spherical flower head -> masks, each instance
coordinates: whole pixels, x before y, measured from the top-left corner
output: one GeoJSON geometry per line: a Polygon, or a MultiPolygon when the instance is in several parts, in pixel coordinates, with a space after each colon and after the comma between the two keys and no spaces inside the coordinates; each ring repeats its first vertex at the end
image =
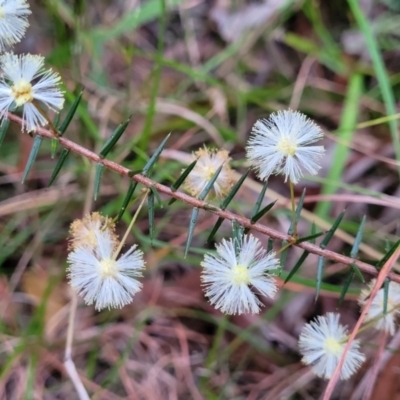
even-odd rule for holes
{"type": "Polygon", "coordinates": [[[285,175],[285,183],[288,179],[295,184],[301,179],[304,170],[313,175],[317,174],[320,167],[319,162],[324,152],[324,146],[307,146],[315,142],[323,137],[321,129],[313,122],[304,115],[298,112],[290,110],[286,110],[271,114],[270,118],[258,120],[253,127],[247,147],[247,158],[257,171],[260,179],[267,180],[271,174],[281,174],[285,175]]]}
{"type": "Polygon", "coordinates": [[[141,289],[142,285],[136,278],[141,276],[145,263],[143,259],[143,253],[134,246],[119,259],[115,259],[114,254],[114,243],[109,231],[96,231],[96,237],[97,245],[94,250],[87,247],[81,247],[77,248],[68,255],[68,278],[73,289],[77,291],[79,295],[83,296],[85,301],[88,305],[95,304],[96,311],[106,308],[121,308],[132,301],[133,296],[141,289]]]}
{"type": "MultiPolygon", "coordinates": [[[[326,379],[330,379],[342,355],[348,339],[347,327],[340,325],[339,320],[339,314],[335,313],[327,313],[327,316],[319,316],[313,321],[305,325],[299,339],[299,349],[303,356],[302,361],[305,365],[310,365],[315,374],[326,379]]],[[[340,379],[348,379],[361,365],[364,361],[365,357],[359,350],[359,341],[354,339],[349,350],[346,355],[341,371],[340,379]]]]}
{"type": "Polygon", "coordinates": [[[28,15],[31,14],[28,3],[24,0],[0,0],[0,52],[3,52],[7,46],[8,47],[20,41],[23,37],[29,24],[27,20],[28,15]]]}
{"type": "MultiPolygon", "coordinates": [[[[372,302],[365,318],[365,322],[373,320],[375,321],[374,326],[376,329],[386,331],[392,335],[395,333],[396,319],[400,314],[400,285],[395,282],[390,282],[388,290],[386,314],[384,314],[384,306],[385,298],[384,289],[382,288],[378,291],[372,302]]],[[[362,289],[359,299],[359,303],[362,308],[365,305],[377,280],[374,279],[368,284],[368,288],[362,289]]]]}
{"type": "Polygon", "coordinates": [[[77,219],[73,221],[70,227],[70,244],[69,248],[71,251],[81,247],[95,248],[97,245],[97,239],[96,232],[108,230],[110,237],[114,244],[114,248],[118,247],[119,242],[115,234],[115,223],[108,217],[104,216],[97,212],[93,212],[92,214],[88,214],[82,219],[77,219]]]}
{"type": "Polygon", "coordinates": [[[202,281],[204,288],[205,294],[209,299],[210,303],[222,312],[228,314],[258,313],[262,304],[255,293],[251,289],[252,286],[262,294],[271,298],[273,298],[277,290],[275,281],[271,274],[267,274],[268,271],[279,268],[279,262],[275,257],[273,252],[268,253],[263,249],[258,239],[251,235],[245,235],[239,246],[235,246],[235,242],[232,238],[228,241],[223,239],[220,245],[216,245],[217,255],[206,254],[204,259],[201,265],[204,269],[202,273],[202,281]]]}
{"type": "Polygon", "coordinates": [[[63,92],[59,90],[60,79],[59,75],[51,70],[44,70],[44,57],[30,54],[24,55],[15,55],[12,53],[6,53],[0,57],[0,66],[3,71],[4,75],[0,82],[0,118],[6,118],[7,112],[11,106],[23,107],[23,117],[22,130],[28,131],[35,131],[38,127],[46,125],[48,121],[42,114],[44,112],[41,108],[43,104],[53,111],[57,112],[62,109],[64,103],[63,92]]]}
{"type": "Polygon", "coordinates": [[[211,149],[204,147],[193,153],[195,159],[197,159],[197,163],[186,179],[183,186],[185,190],[189,192],[193,196],[197,197],[204,189],[220,166],[223,165],[222,169],[213,186],[212,192],[216,197],[220,198],[226,195],[232,186],[233,181],[232,176],[232,171],[229,165],[230,158],[228,151],[225,150],[211,149]]]}

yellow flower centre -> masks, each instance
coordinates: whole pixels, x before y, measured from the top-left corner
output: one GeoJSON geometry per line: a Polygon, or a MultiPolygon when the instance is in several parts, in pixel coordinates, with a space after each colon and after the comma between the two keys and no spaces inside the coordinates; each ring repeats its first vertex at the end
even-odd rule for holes
{"type": "Polygon", "coordinates": [[[250,278],[249,271],[247,267],[242,265],[237,265],[235,266],[234,266],[231,273],[232,273],[232,282],[237,285],[246,284],[247,286],[250,282],[250,278]]]}
{"type": "Polygon", "coordinates": [[[110,277],[115,279],[118,273],[118,270],[116,266],[116,261],[112,259],[105,259],[100,262],[101,269],[100,273],[102,278],[106,278],[110,277]]]}
{"type": "Polygon", "coordinates": [[[216,169],[211,165],[207,166],[205,166],[203,172],[204,179],[209,180],[212,178],[216,171],[216,169]]]}
{"type": "Polygon", "coordinates": [[[33,92],[31,83],[28,82],[24,80],[21,80],[15,84],[11,89],[12,93],[12,95],[17,106],[21,106],[24,104],[33,100],[33,92]]]}
{"type": "Polygon", "coordinates": [[[287,137],[283,137],[278,143],[277,146],[278,150],[282,152],[285,156],[294,156],[296,152],[297,148],[296,142],[287,137]]]}
{"type": "Polygon", "coordinates": [[[325,344],[324,346],[326,351],[332,354],[339,355],[341,354],[343,347],[343,346],[340,342],[333,338],[328,338],[325,340],[325,344]]]}

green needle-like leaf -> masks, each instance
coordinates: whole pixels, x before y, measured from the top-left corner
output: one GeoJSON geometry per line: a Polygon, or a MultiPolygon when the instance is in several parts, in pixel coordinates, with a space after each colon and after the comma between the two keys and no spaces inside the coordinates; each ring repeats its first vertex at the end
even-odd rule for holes
{"type": "Polygon", "coordinates": [[[192,211],[189,228],[188,233],[187,240],[185,248],[184,258],[186,258],[188,252],[190,247],[194,232],[195,227],[197,222],[199,212],[199,208],[196,208],[196,207],[192,209],[192,211]]]}
{"type": "Polygon", "coordinates": [[[61,137],[65,132],[69,125],[78,107],[82,97],[84,88],[82,89],[69,110],[65,118],[62,123],[58,129],[58,132],[61,137]]]}
{"type": "Polygon", "coordinates": [[[235,251],[236,254],[239,254],[241,247],[242,240],[243,234],[243,228],[236,220],[232,220],[232,233],[234,241],[235,251]]]}
{"type": "MultiPolygon", "coordinates": [[[[182,184],[185,180],[187,176],[188,176],[195,166],[198,160],[197,159],[191,163],[182,173],[177,180],[173,183],[171,187],[171,191],[173,192],[177,191],[182,184]]],[[[168,204],[169,205],[173,204],[176,200],[175,198],[171,198],[168,204]]]]}
{"type": "Polygon", "coordinates": [[[320,248],[325,249],[329,242],[333,236],[341,221],[342,220],[345,213],[345,211],[343,211],[337,218],[334,222],[334,223],[330,229],[327,234],[322,241],[320,245],[320,248]]]}
{"type": "Polygon", "coordinates": [[[7,132],[10,122],[10,120],[8,119],[3,119],[0,125],[0,146],[1,146],[7,132]]]}
{"type": "Polygon", "coordinates": [[[148,195],[148,209],[149,227],[149,231],[150,241],[152,245],[155,230],[154,213],[155,215],[154,206],[154,192],[150,191],[148,195]]]}
{"type": "Polygon", "coordinates": [[[96,168],[95,174],[94,191],[94,200],[96,201],[100,190],[101,180],[103,173],[104,169],[104,165],[101,163],[97,163],[96,168]]]}
{"type": "MultiPolygon", "coordinates": [[[[226,198],[220,203],[220,209],[225,210],[232,200],[240,188],[250,171],[250,169],[248,169],[241,177],[232,188],[230,192],[226,198]]],[[[210,243],[213,238],[220,227],[221,226],[224,219],[220,216],[217,221],[217,222],[213,228],[206,241],[208,243],[210,243]]]]}
{"type": "Polygon", "coordinates": [[[150,185],[149,188],[153,194],[156,200],[159,207],[162,208],[163,208],[163,204],[159,193],[155,186],[154,185],[150,185]]]}
{"type": "Polygon", "coordinates": [[[359,227],[357,233],[352,249],[350,253],[350,257],[354,258],[357,256],[362,239],[363,235],[364,228],[366,220],[366,216],[364,215],[361,222],[359,227]]]}
{"type": "Polygon", "coordinates": [[[281,253],[280,260],[280,269],[283,270],[286,262],[288,251],[289,247],[287,247],[288,243],[288,241],[284,240],[282,242],[282,247],[286,247],[285,248],[281,253]]]}
{"type": "MultiPolygon", "coordinates": [[[[291,278],[297,271],[302,265],[309,254],[309,253],[306,249],[302,254],[299,259],[286,278],[284,283],[288,282],[291,278]]],[[[312,223],[311,230],[311,234],[309,237],[310,242],[314,244],[315,242],[316,234],[315,232],[316,228],[314,223],[312,223]]]]}
{"type": "Polygon", "coordinates": [[[310,241],[317,238],[318,237],[322,236],[325,232],[320,232],[312,235],[296,239],[296,243],[300,243],[308,241],[310,241]]]}
{"type": "Polygon", "coordinates": [[[316,284],[315,303],[317,300],[319,295],[322,282],[323,273],[324,269],[324,258],[323,256],[319,256],[318,260],[317,273],[316,284]]]}
{"type": "Polygon", "coordinates": [[[103,146],[99,154],[101,158],[105,158],[120,138],[126,129],[130,121],[131,117],[131,115],[124,123],[119,125],[112,134],[103,146]]]}
{"type": "Polygon", "coordinates": [[[398,240],[389,250],[381,260],[376,264],[376,268],[379,270],[389,259],[391,257],[398,247],[400,243],[400,240],[398,240]]]}
{"type": "Polygon", "coordinates": [[[271,252],[273,250],[273,246],[274,240],[273,238],[268,238],[267,251],[267,253],[271,252]]]}
{"type": "MultiPolygon", "coordinates": [[[[297,206],[295,212],[295,219],[296,227],[299,221],[302,208],[303,208],[306,190],[305,187],[300,198],[297,206]]],[[[288,235],[292,236],[294,234],[294,230],[293,221],[292,221],[288,231],[288,235]]]]}
{"type": "Polygon", "coordinates": [[[350,264],[350,265],[355,273],[358,277],[360,281],[364,284],[366,283],[364,278],[361,272],[358,267],[354,264],[350,264]]]}
{"type": "Polygon", "coordinates": [[[250,169],[248,169],[240,178],[235,184],[227,196],[220,204],[220,209],[225,210],[233,199],[236,194],[240,188],[250,171],[250,169]]]}
{"type": "Polygon", "coordinates": [[[254,206],[251,215],[251,219],[252,219],[256,216],[260,209],[265,196],[266,191],[268,187],[268,182],[269,181],[265,182],[254,206]]]}
{"type": "Polygon", "coordinates": [[[354,270],[352,269],[350,269],[347,275],[347,277],[344,283],[344,285],[342,289],[341,294],[339,298],[338,305],[341,306],[347,292],[353,279],[354,275],[354,270]]]}
{"type": "Polygon", "coordinates": [[[209,192],[210,192],[223,167],[223,163],[216,171],[210,180],[199,195],[198,198],[200,200],[204,200],[209,192]]]}
{"type": "Polygon", "coordinates": [[[58,161],[55,168],[54,169],[51,177],[48,184],[48,187],[50,187],[53,183],[65,162],[68,155],[69,155],[70,151],[69,149],[63,148],[58,161]]]}
{"type": "Polygon", "coordinates": [[[275,200],[266,206],[255,215],[250,220],[252,224],[253,224],[259,220],[262,217],[271,209],[272,209],[275,204],[277,200],[275,200]]]}
{"type": "Polygon", "coordinates": [[[302,254],[299,259],[295,265],[289,273],[284,282],[286,284],[297,271],[302,265],[305,260],[309,254],[309,252],[305,250],[302,254]]]}
{"type": "Polygon", "coordinates": [[[129,187],[128,191],[125,197],[121,208],[119,213],[117,217],[117,221],[119,221],[122,217],[131,199],[138,184],[138,182],[132,180],[129,187]]]}
{"type": "Polygon", "coordinates": [[[148,173],[155,163],[159,157],[165,146],[167,141],[169,138],[171,134],[170,132],[166,137],[161,143],[158,147],[155,152],[143,168],[142,173],[146,177],[148,173]]]}
{"type": "Polygon", "coordinates": [[[33,145],[27,161],[26,167],[25,168],[22,179],[23,184],[28,175],[35,161],[41,145],[43,140],[42,136],[37,135],[35,137],[33,145]]]}
{"type": "Polygon", "coordinates": [[[59,142],[57,138],[52,138],[51,141],[51,159],[54,159],[55,156],[57,151],[58,142],[59,142]]]}
{"type": "Polygon", "coordinates": [[[383,286],[384,293],[383,306],[383,315],[385,315],[387,314],[387,310],[389,293],[389,289],[390,281],[389,279],[385,279],[383,286]]]}

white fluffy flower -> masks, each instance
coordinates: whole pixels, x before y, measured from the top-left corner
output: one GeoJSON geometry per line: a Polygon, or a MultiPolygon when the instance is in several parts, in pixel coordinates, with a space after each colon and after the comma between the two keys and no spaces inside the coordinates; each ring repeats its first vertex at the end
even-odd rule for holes
{"type": "MultiPolygon", "coordinates": [[[[318,316],[317,319],[305,325],[299,339],[299,345],[300,351],[303,355],[302,362],[310,366],[317,376],[327,379],[331,378],[335,369],[339,362],[340,358],[347,343],[348,337],[347,327],[340,325],[339,320],[339,314],[335,313],[327,313],[327,316],[318,316]]],[[[365,357],[359,350],[359,344],[358,340],[354,340],[347,354],[342,367],[341,374],[341,379],[348,379],[361,365],[364,361],[365,357]]]]}
{"type": "Polygon", "coordinates": [[[12,106],[23,107],[23,121],[22,130],[33,131],[38,127],[47,124],[47,120],[38,109],[39,103],[43,104],[54,111],[59,111],[63,106],[64,102],[63,93],[59,90],[60,79],[59,75],[51,70],[43,70],[44,62],[44,57],[30,54],[17,56],[12,53],[6,53],[0,57],[0,65],[5,75],[0,82],[0,118],[6,118],[8,109],[12,106]]]}
{"type": "Polygon", "coordinates": [[[273,298],[277,289],[274,278],[267,271],[279,268],[279,262],[275,257],[273,252],[266,254],[258,239],[251,235],[245,235],[236,254],[235,243],[233,239],[227,241],[223,239],[220,245],[216,245],[217,256],[206,254],[204,260],[201,264],[204,269],[202,273],[202,281],[205,288],[205,294],[213,305],[222,312],[228,314],[258,313],[262,304],[255,294],[251,290],[250,286],[252,286],[264,295],[273,298]]]}
{"type": "Polygon", "coordinates": [[[29,9],[29,4],[24,0],[0,0],[0,51],[4,51],[5,48],[19,42],[25,34],[26,30],[29,25],[27,17],[31,12],[29,9]]]}
{"type": "Polygon", "coordinates": [[[142,276],[141,272],[144,267],[143,253],[134,246],[121,257],[117,260],[113,258],[113,254],[115,246],[115,241],[109,230],[101,231],[97,230],[95,233],[97,238],[97,247],[92,247],[84,246],[77,248],[68,255],[68,264],[69,262],[68,275],[71,286],[82,296],[88,305],[95,303],[95,309],[100,310],[106,308],[119,308],[131,302],[134,295],[140,290],[142,285],[136,278],[142,276]]]}
{"type": "Polygon", "coordinates": [[[225,150],[211,149],[204,147],[193,153],[194,158],[198,159],[195,166],[186,179],[183,187],[193,196],[198,196],[203,190],[209,182],[219,167],[222,167],[221,171],[216,180],[213,186],[213,189],[215,196],[221,198],[227,194],[232,185],[232,171],[229,165],[230,158],[228,151],[225,150]]]}
{"type": "MultiPolygon", "coordinates": [[[[383,314],[384,310],[384,289],[382,288],[379,290],[373,300],[365,318],[365,322],[375,320],[374,327],[379,330],[384,330],[388,332],[392,335],[395,333],[395,325],[396,319],[400,314],[400,285],[395,282],[390,282],[389,287],[387,301],[387,311],[386,315],[383,314]]],[[[367,288],[362,290],[359,299],[359,303],[362,308],[365,305],[375,284],[376,279],[372,279],[367,288]]]]}
{"type": "Polygon", "coordinates": [[[285,182],[288,178],[294,183],[298,183],[303,174],[304,169],[311,174],[316,174],[320,168],[319,161],[324,153],[324,146],[307,146],[324,137],[321,129],[313,122],[304,115],[298,112],[290,110],[286,110],[271,114],[270,118],[258,120],[253,127],[247,147],[247,157],[250,162],[258,171],[259,178],[266,181],[271,174],[281,174],[285,175],[285,182]]]}

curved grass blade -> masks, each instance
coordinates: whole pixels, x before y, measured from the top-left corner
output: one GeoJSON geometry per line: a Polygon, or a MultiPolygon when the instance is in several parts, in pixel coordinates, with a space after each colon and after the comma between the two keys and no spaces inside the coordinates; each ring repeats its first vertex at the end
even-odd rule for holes
{"type": "Polygon", "coordinates": [[[165,146],[167,141],[169,138],[171,134],[170,132],[166,137],[161,143],[158,147],[155,152],[152,156],[148,161],[144,167],[142,171],[143,176],[147,176],[148,173],[155,163],[159,157],[165,146]]]}
{"type": "Polygon", "coordinates": [[[191,242],[193,237],[194,231],[197,221],[199,212],[199,208],[196,207],[192,209],[192,213],[191,215],[190,222],[187,239],[185,248],[184,257],[185,259],[186,257],[190,247],[191,242]]]}
{"type": "MultiPolygon", "coordinates": [[[[302,208],[303,208],[306,190],[305,187],[300,198],[297,206],[295,212],[295,223],[297,227],[297,225],[299,221],[302,208]]],[[[288,231],[288,235],[292,236],[294,234],[294,230],[293,221],[292,221],[288,231]]]]}
{"type": "MultiPolygon", "coordinates": [[[[230,192],[227,196],[220,204],[220,208],[221,210],[225,210],[230,203],[231,202],[243,183],[250,171],[250,169],[248,169],[241,177],[232,188],[230,192]]],[[[216,224],[215,224],[206,241],[208,243],[212,242],[211,241],[222,224],[222,223],[224,219],[225,218],[219,217],[216,224]]]]}
{"type": "Polygon", "coordinates": [[[43,136],[37,135],[34,140],[31,151],[29,155],[25,169],[23,175],[21,183],[25,183],[24,182],[28,175],[35,161],[41,145],[43,140],[43,136]]]}
{"type": "Polygon", "coordinates": [[[275,204],[277,200],[275,200],[266,206],[255,215],[250,220],[252,224],[253,224],[259,220],[262,217],[271,209],[272,209],[275,204]]]}
{"type": "Polygon", "coordinates": [[[316,284],[315,303],[317,300],[319,295],[322,282],[322,278],[324,269],[324,258],[323,256],[319,256],[318,260],[317,273],[316,284]]]}
{"type": "Polygon", "coordinates": [[[322,241],[320,245],[320,248],[325,249],[329,242],[333,236],[341,221],[342,220],[345,213],[345,210],[340,213],[340,214],[336,219],[327,234],[322,241]]]}
{"type": "MultiPolygon", "coordinates": [[[[187,176],[188,176],[195,166],[198,160],[197,158],[196,160],[191,163],[182,173],[177,180],[173,183],[171,187],[171,191],[173,192],[177,191],[182,184],[185,180],[187,176]]],[[[168,204],[169,205],[173,204],[176,200],[175,198],[171,198],[168,204]]]]}
{"type": "Polygon", "coordinates": [[[155,229],[154,214],[154,192],[150,190],[148,194],[148,208],[149,228],[149,234],[151,245],[153,242],[155,229]]]}
{"type": "Polygon", "coordinates": [[[70,151],[69,149],[63,148],[58,161],[55,168],[54,169],[51,177],[48,184],[48,187],[50,187],[53,183],[65,162],[68,155],[69,155],[70,151]]]}
{"type": "Polygon", "coordinates": [[[120,138],[126,129],[131,120],[131,116],[122,124],[121,124],[117,127],[101,149],[99,155],[101,158],[105,158],[120,138]]]}
{"type": "Polygon", "coordinates": [[[96,201],[100,190],[101,180],[104,170],[104,165],[101,163],[97,163],[96,168],[95,174],[94,191],[94,201],[96,201]]]}
{"type": "Polygon", "coordinates": [[[210,192],[223,167],[223,163],[216,171],[210,180],[199,195],[198,198],[200,200],[204,200],[209,192],[210,192]]]}
{"type": "Polygon", "coordinates": [[[60,136],[62,136],[65,132],[69,125],[77,109],[82,98],[83,93],[84,89],[82,89],[69,110],[65,118],[58,129],[57,129],[60,136]]]}
{"type": "Polygon", "coordinates": [[[117,217],[117,221],[119,221],[122,217],[131,199],[138,184],[139,183],[135,181],[131,181],[128,191],[125,197],[119,213],[117,217]]]}
{"type": "Polygon", "coordinates": [[[8,119],[3,119],[0,125],[0,147],[4,139],[8,129],[10,122],[10,120],[8,119]]]}
{"type": "Polygon", "coordinates": [[[350,270],[349,270],[348,274],[340,295],[338,303],[338,306],[341,306],[347,292],[353,279],[355,273],[353,268],[350,270]]]}

